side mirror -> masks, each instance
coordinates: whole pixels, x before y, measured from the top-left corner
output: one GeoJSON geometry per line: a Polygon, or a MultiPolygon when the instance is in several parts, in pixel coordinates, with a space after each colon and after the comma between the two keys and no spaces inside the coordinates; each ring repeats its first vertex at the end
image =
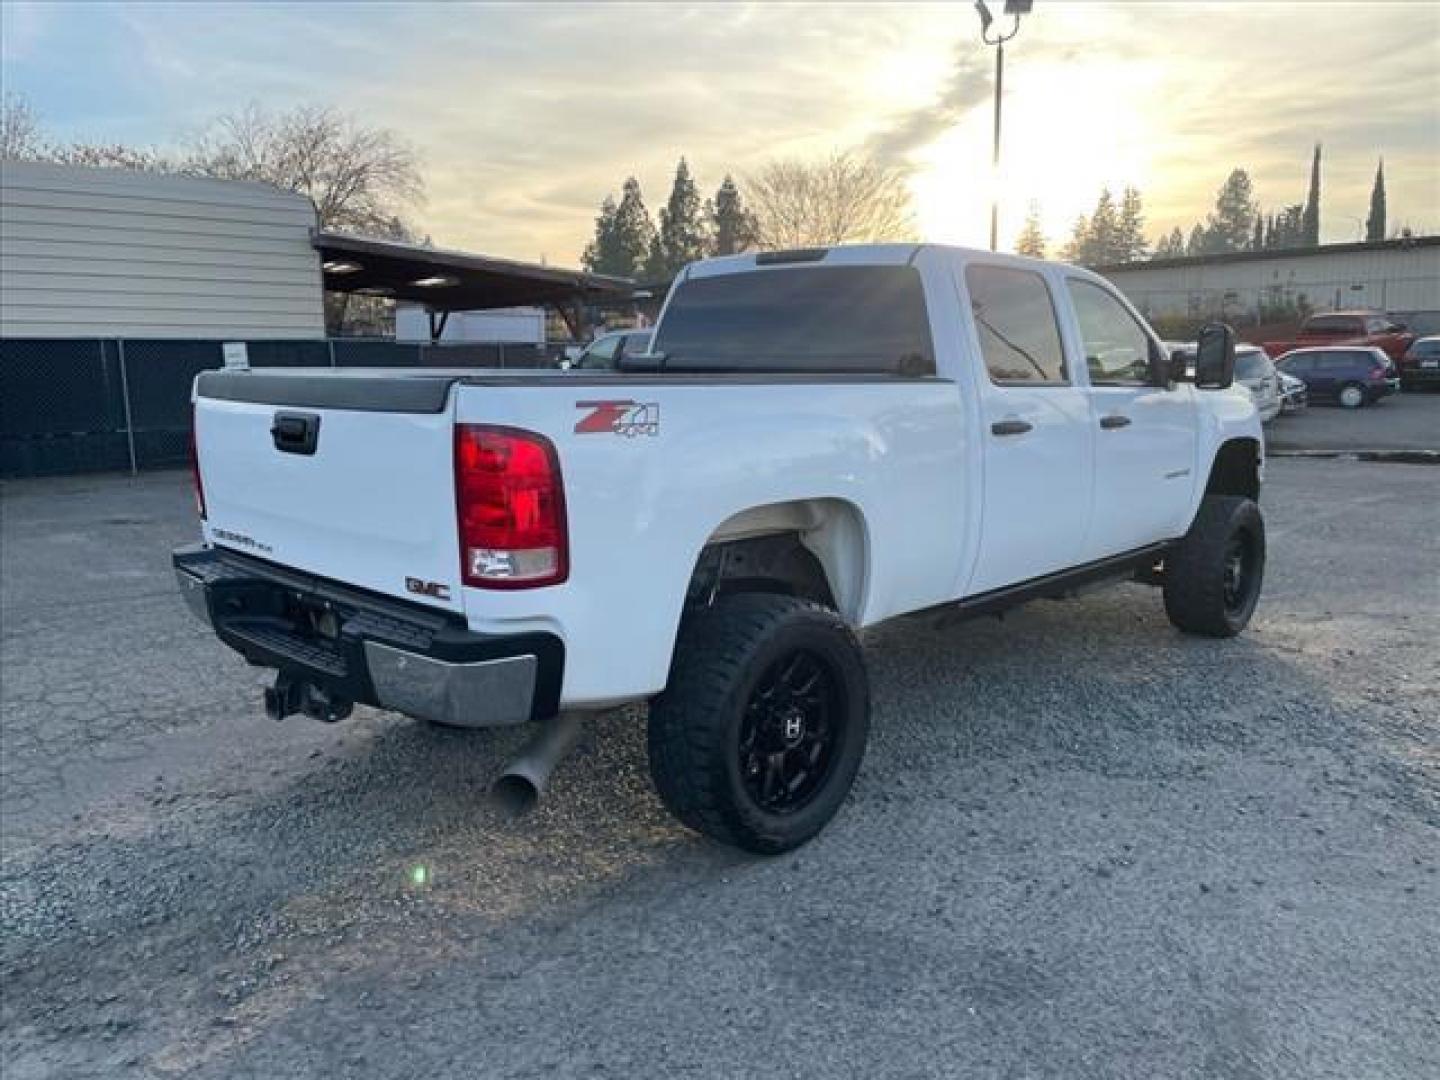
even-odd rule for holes
{"type": "Polygon", "coordinates": [[[1170,389],[1177,380],[1173,360],[1166,350],[1151,343],[1149,353],[1149,385],[1170,389]]]}
{"type": "Polygon", "coordinates": [[[1195,385],[1202,389],[1224,389],[1233,385],[1235,365],[1235,334],[1232,328],[1222,323],[1212,323],[1203,327],[1198,336],[1195,363],[1195,385]]]}
{"type": "Polygon", "coordinates": [[[1170,378],[1172,382],[1194,381],[1194,353],[1188,349],[1176,349],[1169,352],[1170,370],[1170,378]]]}

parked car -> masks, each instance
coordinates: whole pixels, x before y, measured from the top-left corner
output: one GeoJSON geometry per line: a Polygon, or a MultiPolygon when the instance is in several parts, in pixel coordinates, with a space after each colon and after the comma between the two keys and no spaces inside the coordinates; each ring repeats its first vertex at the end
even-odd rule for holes
{"type": "Polygon", "coordinates": [[[1304,381],[1277,368],[1277,376],[1280,381],[1281,403],[1282,413],[1288,415],[1304,411],[1308,406],[1308,390],[1304,381]]]}
{"type": "Polygon", "coordinates": [[[633,329],[606,333],[598,336],[571,361],[563,365],[568,369],[595,370],[615,370],[620,367],[624,357],[647,352],[652,338],[652,329],[633,329]]]}
{"type": "Polygon", "coordinates": [[[1359,348],[1335,348],[1301,348],[1282,356],[1277,362],[1278,369],[1300,379],[1306,384],[1310,397],[1335,401],[1348,409],[1374,403],[1399,390],[1400,384],[1394,364],[1386,354],[1377,347],[1359,348]]]}
{"type": "Polygon", "coordinates": [[[1282,400],[1279,375],[1272,360],[1260,347],[1252,345],[1239,345],[1236,350],[1235,382],[1249,392],[1262,423],[1268,423],[1282,412],[1282,400]]]}
{"type": "MultiPolygon", "coordinates": [[[[806,842],[836,814],[862,764],[872,691],[855,631],[904,614],[935,609],[976,617],[1108,579],[1159,585],[1169,620],[1183,632],[1225,639],[1243,631],[1257,606],[1265,562],[1262,432],[1250,397],[1233,392],[1234,333],[1222,324],[1201,331],[1193,378],[1177,379],[1171,358],[1135,308],[1103,278],[1076,267],[936,245],[896,244],[728,256],[687,266],[673,285],[652,343],[661,370],[601,372],[580,379],[539,371],[203,371],[194,385],[195,482],[203,542],[173,554],[184,599],[225,645],[275,673],[266,712],[338,721],[360,702],[455,726],[539,725],[534,743],[502,773],[496,791],[516,807],[532,802],[591,711],[647,700],[649,770],[663,802],[681,822],[721,842],[772,855],[806,842]]],[[[1136,650],[1162,672],[1153,626],[1136,625],[1136,650]]]]}
{"type": "Polygon", "coordinates": [[[1440,335],[1416,339],[1398,364],[1401,387],[1405,389],[1418,389],[1440,385],[1440,335]]]}
{"type": "Polygon", "coordinates": [[[1400,359],[1416,336],[1398,321],[1382,312],[1370,311],[1342,311],[1311,315],[1303,323],[1294,341],[1266,341],[1263,349],[1274,358],[1301,348],[1334,345],[1361,345],[1381,348],[1392,360],[1400,359]]]}

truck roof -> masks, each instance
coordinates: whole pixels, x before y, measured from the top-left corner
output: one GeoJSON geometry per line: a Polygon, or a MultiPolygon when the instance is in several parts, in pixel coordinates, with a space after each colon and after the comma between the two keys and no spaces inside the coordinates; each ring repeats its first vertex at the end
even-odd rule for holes
{"type": "Polygon", "coordinates": [[[911,242],[899,243],[849,244],[780,251],[750,252],[702,260],[688,265],[677,280],[721,275],[782,266],[827,265],[905,265],[911,263],[922,250],[932,249],[969,257],[984,258],[987,262],[1006,263],[1028,267],[1054,266],[1059,264],[1027,257],[956,245],[911,242]]]}

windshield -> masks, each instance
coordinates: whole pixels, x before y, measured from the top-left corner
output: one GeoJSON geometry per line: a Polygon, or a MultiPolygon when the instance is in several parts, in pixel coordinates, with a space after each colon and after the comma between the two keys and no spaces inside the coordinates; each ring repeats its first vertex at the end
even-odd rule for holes
{"type": "Polygon", "coordinates": [[[671,298],[656,333],[655,351],[663,355],[666,371],[934,373],[934,363],[928,318],[918,272],[909,266],[811,266],[759,270],[683,281],[671,298]]]}
{"type": "Polygon", "coordinates": [[[1237,351],[1236,357],[1235,378],[1245,380],[1265,378],[1269,373],[1270,364],[1266,355],[1261,349],[1237,351]]]}

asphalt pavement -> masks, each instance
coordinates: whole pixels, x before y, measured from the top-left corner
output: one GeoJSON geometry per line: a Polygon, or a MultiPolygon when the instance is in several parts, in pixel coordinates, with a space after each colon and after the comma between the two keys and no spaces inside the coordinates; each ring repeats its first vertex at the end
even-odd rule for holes
{"type": "Polygon", "coordinates": [[[1280,416],[1266,426],[1267,447],[1272,454],[1426,452],[1440,456],[1440,391],[1420,390],[1387,397],[1377,403],[1353,410],[1317,402],[1301,413],[1280,416]]]}
{"type": "Polygon", "coordinates": [[[1393,1078],[1440,1075],[1440,467],[1274,458],[1268,465],[1269,572],[1255,624],[1234,642],[1187,639],[1168,627],[1156,592],[1134,584],[980,621],[899,620],[864,635],[875,695],[874,739],[849,804],[818,840],[786,858],[757,860],[711,845],[670,822],[647,786],[641,715],[622,711],[598,720],[535,817],[503,822],[482,799],[486,782],[524,733],[453,733],[362,708],[342,725],[264,719],[260,673],[223,648],[184,609],[173,588],[167,553],[196,532],[184,474],[15,482],[3,487],[0,683],[0,1069],[7,1080],[41,1077],[1055,1077],[1393,1078]]]}

